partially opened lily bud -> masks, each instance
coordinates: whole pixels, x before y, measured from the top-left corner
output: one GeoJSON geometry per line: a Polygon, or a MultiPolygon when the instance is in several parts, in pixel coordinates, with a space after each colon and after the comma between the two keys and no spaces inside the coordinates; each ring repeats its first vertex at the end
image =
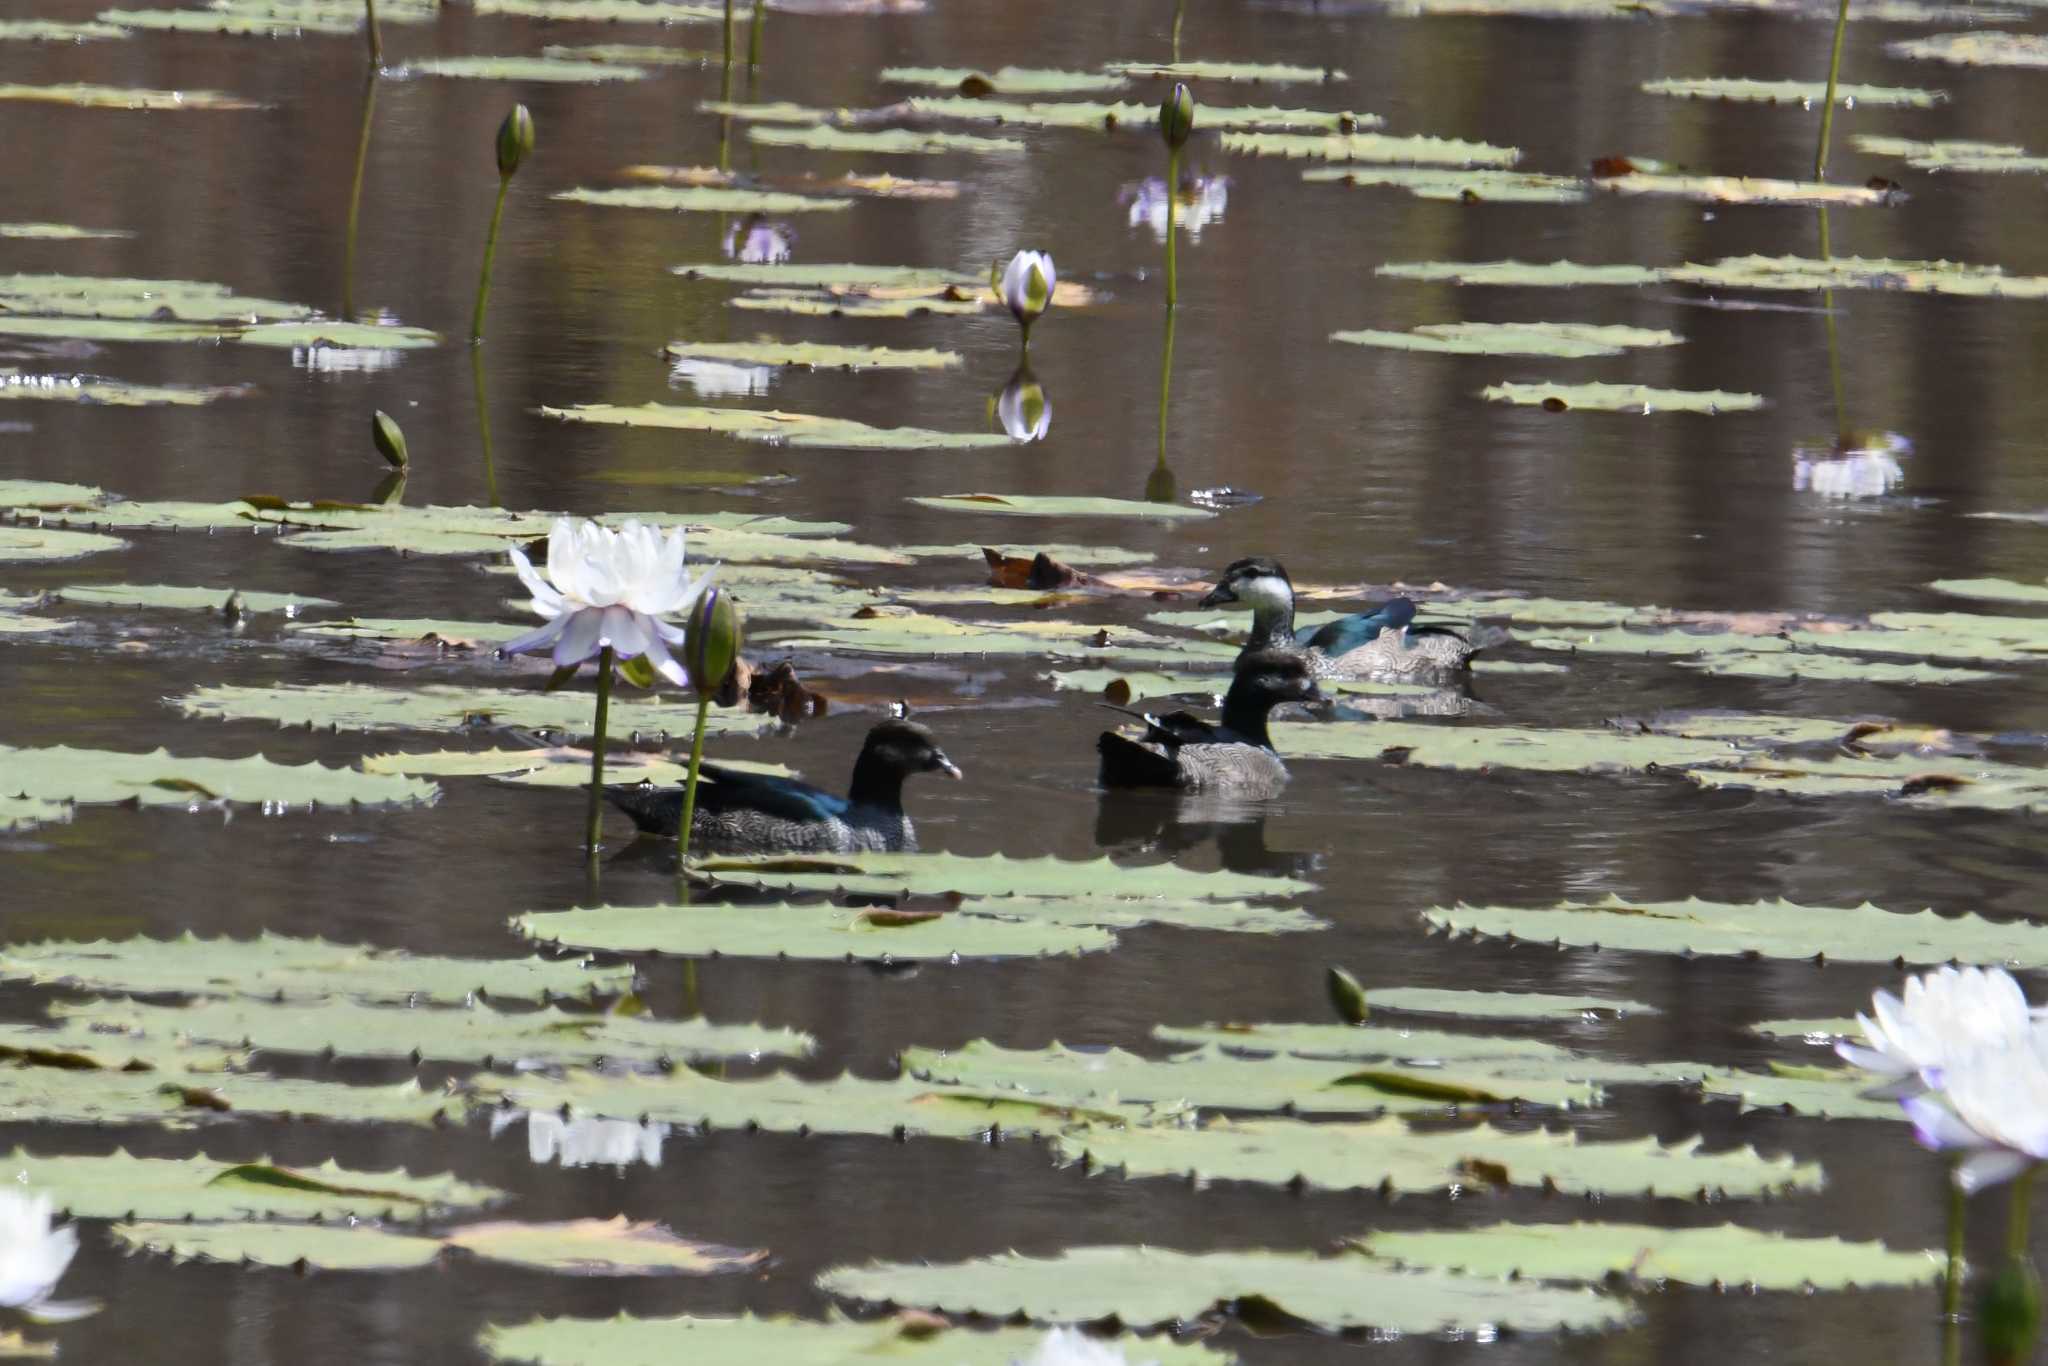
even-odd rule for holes
{"type": "Polygon", "coordinates": [[[1179,150],[1187,141],[1193,129],[1195,114],[1195,103],[1185,82],[1176,82],[1161,106],[1160,124],[1162,135],[1170,149],[1179,150]]]}
{"type": "Polygon", "coordinates": [[[702,696],[708,696],[717,690],[731,670],[740,650],[742,631],[739,611],[722,587],[714,585],[705,589],[690,612],[685,625],[684,662],[694,689],[702,696]]]}
{"type": "Polygon", "coordinates": [[[1366,992],[1356,978],[1342,967],[1333,965],[1327,971],[1327,985],[1330,1001],[1339,1018],[1348,1024],[1356,1025],[1364,1023],[1369,1015],[1366,992]]]}
{"type": "Polygon", "coordinates": [[[401,427],[387,414],[379,410],[373,414],[372,429],[373,444],[380,455],[395,469],[403,470],[407,467],[409,459],[407,444],[401,427]]]}
{"type": "Polygon", "coordinates": [[[510,177],[517,171],[525,158],[532,153],[535,145],[535,127],[533,118],[526,106],[519,104],[514,106],[501,125],[496,138],[496,158],[501,177],[510,177]]]}
{"type": "Polygon", "coordinates": [[[1049,307],[1057,281],[1056,269],[1050,254],[1034,251],[1019,251],[1001,274],[997,292],[1019,323],[1027,328],[1049,307]]]}

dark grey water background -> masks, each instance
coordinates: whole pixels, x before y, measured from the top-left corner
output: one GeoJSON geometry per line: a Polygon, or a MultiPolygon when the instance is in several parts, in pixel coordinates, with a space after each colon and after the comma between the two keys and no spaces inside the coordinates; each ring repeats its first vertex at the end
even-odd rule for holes
{"type": "MultiPolygon", "coordinates": [[[[2048,530],[1965,516],[2048,506],[2047,303],[1839,295],[1848,424],[1905,433],[1916,445],[1896,496],[1852,505],[1793,490],[1791,450],[1836,426],[1819,316],[1687,307],[1674,291],[1471,291],[1375,278],[1382,261],[1510,258],[1653,263],[1816,251],[1811,211],[1596,199],[1582,206],[1461,205],[1300,182],[1300,163],[1232,158],[1199,138],[1194,163],[1234,178],[1227,217],[1185,244],[1170,461],[1182,488],[1238,484],[1266,501],[1190,527],[985,521],[917,510],[903,496],[979,489],[1140,497],[1153,460],[1160,248],[1118,208],[1119,186],[1160,169],[1153,136],[1027,132],[1028,157],[855,159],[734,144],[743,169],[886,169],[969,181],[955,203],[872,202],[799,219],[799,260],[969,266],[1032,244],[1115,297],[1042,323],[1034,362],[1056,411],[1048,441],[989,454],[778,451],[706,435],[566,427],[532,415],[535,404],[670,399],[663,342],[762,334],[962,349],[965,368],[931,375],[783,374],[765,404],[886,423],[974,429],[1014,360],[1007,317],[869,323],[746,315],[666,267],[718,258],[723,220],[550,202],[629,163],[716,160],[715,67],[595,89],[393,79],[381,87],[362,218],[357,301],[454,335],[464,330],[491,193],[490,136],[514,97],[532,106],[541,146],[512,188],[487,348],[499,494],[506,506],[578,510],[745,508],[848,521],[866,542],[1115,543],[1191,568],[1276,549],[1301,579],[1417,582],[1708,609],[1940,609],[1931,578],[2042,575],[2048,530]],[[1620,321],[1681,331],[1685,346],[1570,366],[1367,351],[1326,342],[1329,331],[1464,318],[1620,321]],[[1479,403],[1484,383],[1557,374],[1765,393],[1766,411],[1716,418],[1555,415],[1479,403]],[[796,480],[750,496],[616,486],[594,473],[670,468],[787,470],[796,480]]],[[[1321,967],[1345,961],[1370,983],[1610,992],[1659,1004],[1661,1015],[1555,1033],[1630,1056],[1760,1062],[1747,1021],[1849,1011],[1889,972],[1450,944],[1423,935],[1416,912],[1458,900],[1530,904],[1609,893],[2038,913],[2045,879],[2036,820],[1704,793],[1663,780],[1435,773],[1307,763],[1262,826],[1182,856],[1198,866],[1314,867],[1329,933],[1272,939],[1139,929],[1106,956],[879,974],[850,965],[716,962],[699,974],[709,1016],[805,1027],[821,1039],[816,1069],[886,1074],[896,1048],[968,1041],[1144,1045],[1154,1022],[1322,1017],[1321,967]]],[[[518,1136],[237,1122],[184,1133],[63,1129],[0,1118],[0,1145],[446,1169],[517,1192],[519,1218],[625,1214],[777,1254],[757,1277],[589,1282],[457,1264],[414,1275],[313,1277],[119,1257],[94,1225],[64,1291],[104,1296],[109,1312],[62,1333],[69,1362],[462,1362],[480,1325],[546,1313],[826,1311],[809,1279],[833,1263],[1141,1240],[1182,1249],[1315,1246],[1372,1229],[1575,1214],[1535,1197],[1402,1200],[1082,1176],[1034,1143],[674,1136],[658,1171],[534,1168],[518,1136]]],[[[263,112],[165,115],[0,105],[5,217],[127,228],[131,241],[0,244],[0,269],[216,280],[247,294],[340,305],[343,221],[363,86],[360,39],[250,40],[155,35],[73,48],[0,44],[0,79],[221,89],[270,103],[263,112]]],[[[575,798],[455,780],[431,811],[215,816],[99,808],[0,844],[0,936],[289,932],[479,956],[520,952],[504,918],[585,899],[575,798]]],[[[1659,100],[1635,88],[1657,75],[1823,76],[1827,23],[1744,16],[1630,21],[1410,20],[1195,1],[1186,22],[1188,56],[1336,63],[1352,81],[1269,98],[1383,113],[1392,129],[1517,144],[1527,168],[1571,173],[1605,153],[1650,154],[1718,171],[1795,176],[1809,170],[1817,112],[1659,100]]],[[[11,404],[0,475],[88,482],[132,497],[366,497],[382,475],[363,436],[373,406],[401,418],[417,462],[409,502],[483,502],[467,350],[453,344],[372,375],[309,376],[280,352],[196,346],[112,346],[80,367],[130,380],[258,384],[258,396],[186,411],[11,404]]],[[[395,681],[352,667],[155,616],[146,653],[12,640],[0,649],[0,740],[349,761],[394,739],[181,721],[162,701],[204,682],[395,681]]],[[[1937,1346],[1933,1293],[1736,1296],[1679,1290],[1644,1298],[1645,1325],[1615,1336],[1488,1343],[1227,1337],[1248,1361],[1726,1362],[1929,1359],[1937,1346]]],[[[889,97],[871,74],[887,63],[1065,66],[1165,55],[1170,4],[941,0],[919,17],[774,17],[759,97],[858,106],[889,97]]],[[[979,706],[931,716],[969,781],[913,793],[926,846],[965,853],[1097,853],[1092,705],[1048,691],[1025,659],[988,662],[979,706]]],[[[1661,1090],[1577,1121],[1591,1135],[1706,1135],[1825,1162],[1825,1194],[1741,1209],[1610,1201],[1588,1217],[1719,1221],[1932,1247],[1941,1239],[1942,1174],[1899,1127],[1741,1114],[1661,1090]]],[[[1546,726],[1700,704],[2011,731],[2048,727],[2040,674],[1945,690],[1705,679],[1650,661],[1584,657],[1566,674],[1483,679],[1478,695],[1505,720],[1546,726]]],[[[492,617],[503,588],[460,563],[293,551],[254,538],[140,535],[119,555],[4,574],[14,592],[88,581],[202,583],[317,592],[366,615],[492,617]]],[[[1907,175],[1909,204],[1835,214],[1837,254],[1966,259],[2048,274],[2039,178],[1907,175]]],[[[2024,141],[2048,110],[2040,73],[1954,70],[1886,59],[1883,41],[1928,30],[1887,24],[1851,31],[1847,79],[1948,88],[1955,102],[1930,112],[1853,109],[1837,120],[1836,179],[1900,173],[1849,148],[1855,131],[2024,141]]],[[[479,19],[454,5],[436,25],[386,27],[393,55],[537,52],[543,41],[718,43],[715,26],[655,31],[479,19]]],[[[871,716],[844,712],[750,750],[836,784],[871,716]]],[[[625,858],[605,868],[605,900],[646,904],[673,887],[658,863],[625,858]]],[[[977,581],[966,560],[861,576],[883,586],[977,581]]],[[[663,1012],[683,1009],[683,968],[652,962],[647,996],[663,1012]]],[[[1144,602],[1085,608],[1108,624],[1138,621],[1144,602]]],[[[39,17],[89,17],[97,5],[39,0],[39,17]]],[[[26,1016],[40,993],[5,987],[0,1010],[26,1016]]]]}

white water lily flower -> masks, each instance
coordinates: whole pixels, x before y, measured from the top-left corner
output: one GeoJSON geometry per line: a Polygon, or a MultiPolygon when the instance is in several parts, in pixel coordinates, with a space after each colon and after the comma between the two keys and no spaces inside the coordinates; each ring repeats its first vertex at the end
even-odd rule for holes
{"type": "Polygon", "coordinates": [[[1020,324],[1028,328],[1049,306],[1057,283],[1057,273],[1052,257],[1045,252],[1018,251],[1001,275],[998,291],[1000,297],[1020,324]]]}
{"type": "Polygon", "coordinates": [[[1966,1194],[2010,1179],[2037,1161],[2048,1158],[2048,1025],[2039,1025],[2024,1034],[1945,1065],[1942,1092],[1910,1097],[1902,1102],[1923,1146],[1958,1156],[1953,1180],[1966,1194]]]}
{"type": "Polygon", "coordinates": [[[1078,1329],[1059,1326],[1051,1330],[1022,1366],[1143,1366],[1143,1363],[1131,1363],[1120,1346],[1093,1338],[1078,1329]]]}
{"type": "Polygon", "coordinates": [[[1852,1064],[1891,1078],[1914,1079],[1926,1087],[1944,1087],[1946,1068],[1982,1050],[1998,1048],[2030,1034],[2034,1015],[2018,983],[2001,968],[1945,967],[1907,980],[1902,999],[1882,990],[1873,994],[1873,1016],[1857,1015],[1867,1047],[1844,1041],[1837,1045],[1838,1054],[1852,1064]]]}
{"type": "Polygon", "coordinates": [[[0,1307],[12,1308],[39,1322],[61,1322],[95,1313],[98,1306],[90,1302],[57,1302],[50,1298],[77,1251],[78,1238],[75,1227],[52,1229],[53,1201],[46,1195],[34,1196],[0,1188],[0,1307]]]}
{"type": "Polygon", "coordinates": [[[657,672],[679,687],[687,686],[686,674],[667,647],[683,644],[684,632],[659,618],[685,611],[703,591],[711,575],[690,577],[684,569],[684,533],[680,527],[665,534],[632,520],[615,530],[589,521],[561,517],[551,527],[546,576],[539,575],[520,548],[509,551],[515,568],[532,597],[532,609],[549,620],[546,626],[499,647],[507,654],[548,649],[557,667],[568,667],[597,656],[608,645],[620,661],[645,655],[657,672]]]}

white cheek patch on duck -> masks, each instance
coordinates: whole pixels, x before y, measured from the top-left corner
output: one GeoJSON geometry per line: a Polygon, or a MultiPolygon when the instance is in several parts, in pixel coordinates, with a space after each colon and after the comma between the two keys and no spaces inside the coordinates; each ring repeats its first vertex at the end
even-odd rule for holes
{"type": "Polygon", "coordinates": [[[1272,575],[1263,575],[1241,581],[1232,588],[1239,600],[1260,614],[1289,611],[1293,604],[1293,597],[1290,585],[1284,580],[1272,575]]]}

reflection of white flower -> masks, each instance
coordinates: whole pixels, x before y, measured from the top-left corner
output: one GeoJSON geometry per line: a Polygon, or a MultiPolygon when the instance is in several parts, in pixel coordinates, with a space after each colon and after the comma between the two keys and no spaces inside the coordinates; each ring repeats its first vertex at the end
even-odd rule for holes
{"type": "Polygon", "coordinates": [[[1130,1366],[1129,1360],[1120,1346],[1093,1338],[1078,1329],[1059,1327],[1051,1330],[1023,1366],[1130,1366]]]}
{"type": "MultiPolygon", "coordinates": [[[[1175,221],[1191,240],[1198,240],[1202,230],[1213,221],[1221,221],[1227,208],[1229,179],[1223,175],[1185,180],[1181,185],[1175,221]]],[[[1168,195],[1166,182],[1160,178],[1150,178],[1133,186],[1126,186],[1119,197],[1129,205],[1128,222],[1132,229],[1148,225],[1156,238],[1163,243],[1168,232],[1168,195]]]]}
{"type": "Polygon", "coordinates": [[[1052,410],[1043,389],[1027,369],[1020,367],[1002,391],[996,402],[996,414],[1006,433],[1019,442],[1035,442],[1043,439],[1049,428],[1052,410]]]}
{"type": "Polygon", "coordinates": [[[1019,322],[1027,327],[1049,306],[1057,281],[1057,274],[1052,257],[1045,252],[1019,251],[1001,274],[998,290],[1001,299],[1019,322]]]}
{"type": "Polygon", "coordinates": [[[710,398],[757,396],[768,392],[773,380],[773,367],[740,365],[729,362],[689,357],[673,360],[670,380],[672,384],[689,383],[699,396],[710,398]]]}
{"type": "Polygon", "coordinates": [[[403,354],[400,350],[387,348],[315,345],[293,348],[291,354],[293,367],[319,373],[371,373],[391,368],[401,361],[403,354]]]}
{"type": "Polygon", "coordinates": [[[790,259],[796,234],[788,224],[771,222],[755,217],[736,223],[723,244],[726,257],[747,264],[780,264],[790,259]]]}
{"type": "Polygon", "coordinates": [[[1953,1179],[1966,1193],[2007,1180],[2048,1155],[2048,1033],[2038,1026],[2017,1038],[1946,1064],[1940,1093],[1910,1097],[1902,1102],[1923,1146],[1958,1155],[1953,1179]]]}
{"type": "Polygon", "coordinates": [[[33,1196],[10,1190],[0,1190],[0,1306],[19,1310],[27,1317],[44,1322],[58,1322],[93,1314],[98,1306],[89,1302],[57,1302],[50,1298],[77,1251],[78,1238],[74,1226],[52,1229],[53,1202],[47,1195],[33,1196]]]}
{"type": "Polygon", "coordinates": [[[1802,446],[1794,449],[1793,490],[1811,491],[1826,497],[1850,499],[1877,497],[1887,493],[1903,481],[1904,470],[1897,457],[1911,453],[1911,441],[1897,433],[1883,432],[1845,442],[1819,446],[1802,446]]]}
{"type": "MultiPolygon", "coordinates": [[[[533,1111],[525,1114],[530,1160],[538,1165],[558,1164],[566,1168],[605,1165],[624,1167],[638,1162],[653,1167],[660,1167],[663,1143],[670,1129],[666,1123],[637,1123],[626,1120],[581,1116],[566,1121],[553,1112],[533,1111]]],[[[502,1111],[493,1116],[493,1136],[519,1117],[518,1111],[502,1111]]]]}
{"type": "Polygon", "coordinates": [[[656,670],[678,686],[688,686],[684,671],[666,647],[683,644],[684,631],[659,619],[685,610],[702,592],[710,576],[689,577],[684,567],[684,533],[679,527],[664,535],[633,520],[616,530],[592,522],[560,517],[550,529],[546,578],[537,572],[521,549],[510,550],[515,570],[533,596],[531,605],[549,624],[499,647],[506,655],[549,648],[557,667],[567,667],[596,656],[608,645],[622,661],[645,655],[656,670]]]}
{"type": "Polygon", "coordinates": [[[1918,1077],[1927,1087],[1942,1087],[1946,1068],[1986,1048],[1997,1048],[2029,1034],[2035,1018],[2019,985],[2002,968],[1946,967],[1907,980],[1902,999],[1882,989],[1874,994],[1872,1016],[1857,1015],[1868,1048],[1844,1041],[1837,1045],[1837,1053],[1852,1064],[1891,1077],[1918,1077]]]}

